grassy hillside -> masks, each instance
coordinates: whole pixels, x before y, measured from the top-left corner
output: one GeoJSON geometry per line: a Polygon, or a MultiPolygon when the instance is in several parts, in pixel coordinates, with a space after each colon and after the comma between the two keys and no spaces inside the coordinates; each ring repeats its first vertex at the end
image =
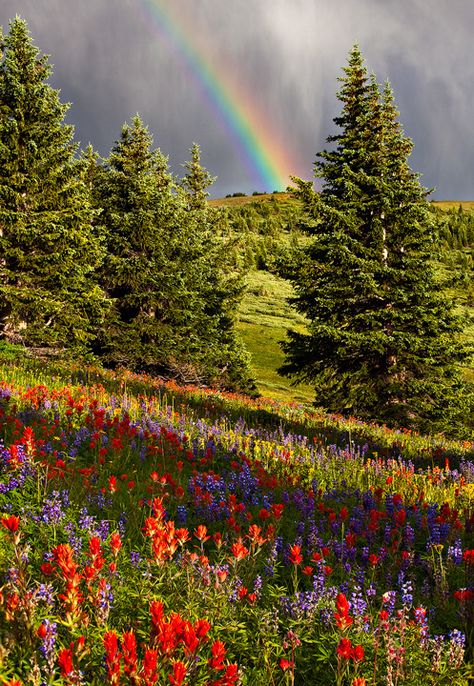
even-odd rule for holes
{"type": "MultiPolygon", "coordinates": [[[[212,207],[226,207],[231,208],[254,203],[264,203],[275,200],[279,203],[297,205],[298,201],[289,193],[283,192],[278,193],[250,195],[213,199],[208,202],[212,207]]],[[[441,201],[432,201],[432,206],[445,210],[456,209],[460,206],[465,210],[474,210],[474,201],[468,200],[445,200],[441,201]]]]}
{"type": "Polygon", "coordinates": [[[257,380],[258,389],[261,394],[278,400],[308,402],[313,400],[314,394],[310,386],[305,385],[291,386],[290,380],[280,376],[276,371],[283,362],[284,356],[279,344],[285,337],[288,327],[304,331],[305,321],[287,302],[293,291],[289,282],[265,271],[252,271],[247,277],[247,292],[242,302],[238,328],[244,342],[252,357],[252,364],[257,380]]]}
{"type": "MultiPolygon", "coordinates": [[[[299,202],[287,193],[222,198],[210,201],[211,206],[224,208],[241,243],[239,255],[245,254],[250,272],[247,278],[248,289],[241,306],[238,327],[244,342],[252,357],[252,364],[256,376],[258,389],[262,395],[285,401],[309,402],[315,399],[311,387],[307,385],[292,386],[290,380],[280,376],[277,371],[284,358],[279,343],[284,339],[288,328],[302,329],[305,325],[304,319],[290,307],[287,301],[292,291],[289,283],[275,275],[277,258],[293,244],[305,240],[298,228],[298,218],[299,202]]],[[[458,301],[458,310],[465,320],[465,337],[474,343],[474,269],[469,235],[460,236],[458,243],[451,237],[456,231],[456,224],[459,207],[469,216],[474,208],[474,201],[435,201],[433,206],[446,212],[447,221],[451,222],[454,228],[446,234],[450,240],[442,242],[440,262],[437,267],[442,278],[448,285],[447,293],[458,301]]],[[[464,369],[466,377],[474,380],[474,368],[464,369]]]]}

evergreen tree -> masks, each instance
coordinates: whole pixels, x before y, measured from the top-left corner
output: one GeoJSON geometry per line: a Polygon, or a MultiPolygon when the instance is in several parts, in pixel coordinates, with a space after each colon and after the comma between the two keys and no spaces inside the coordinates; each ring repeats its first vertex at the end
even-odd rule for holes
{"type": "Polygon", "coordinates": [[[200,159],[201,154],[199,145],[194,143],[190,149],[191,159],[183,165],[187,172],[182,180],[182,184],[187,196],[190,208],[198,210],[206,210],[206,199],[209,195],[207,189],[214,183],[215,178],[210,175],[206,169],[201,166],[200,159]]]}
{"type": "Polygon", "coordinates": [[[152,138],[137,115],[131,125],[125,125],[109,159],[100,171],[95,186],[95,204],[103,210],[100,218],[107,241],[107,255],[101,275],[102,286],[114,303],[109,319],[99,338],[99,351],[111,363],[176,376],[183,381],[216,383],[235,388],[244,388],[249,381],[246,359],[235,338],[233,327],[234,312],[241,288],[235,286],[233,277],[225,277],[223,266],[224,255],[211,229],[211,214],[206,207],[194,207],[188,196],[169,172],[167,160],[159,150],[151,150],[152,138]]]}
{"type": "Polygon", "coordinates": [[[32,42],[25,22],[17,17],[10,24],[8,36],[0,36],[1,53],[0,58],[0,338],[30,345],[60,346],[84,346],[92,335],[91,331],[101,318],[103,311],[103,294],[93,281],[93,274],[102,257],[101,244],[92,232],[93,211],[89,201],[88,190],[80,177],[74,157],[76,146],[72,141],[73,128],[63,123],[68,106],[60,103],[59,94],[46,83],[52,69],[32,42]]]}
{"type": "Polygon", "coordinates": [[[319,154],[314,173],[324,181],[320,196],[314,192],[310,183],[295,179],[307,216],[306,229],[313,238],[290,277],[297,291],[293,303],[310,320],[308,334],[289,332],[289,340],[282,345],[288,357],[280,372],[315,383],[317,404],[329,410],[414,427],[444,429],[456,413],[462,412],[463,392],[458,366],[467,360],[470,353],[460,342],[461,322],[453,313],[453,304],[440,290],[432,265],[433,217],[417,175],[410,170],[407,160],[413,145],[403,134],[388,84],[382,94],[374,79],[368,76],[359,50],[356,45],[351,52],[338,97],[343,104],[341,114],[334,121],[342,131],[328,139],[336,146],[319,154]]]}

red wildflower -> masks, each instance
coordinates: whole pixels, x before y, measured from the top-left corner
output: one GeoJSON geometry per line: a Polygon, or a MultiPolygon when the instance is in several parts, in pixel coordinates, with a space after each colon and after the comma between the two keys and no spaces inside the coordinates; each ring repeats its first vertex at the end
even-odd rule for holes
{"type": "Polygon", "coordinates": [[[117,556],[120,549],[121,549],[122,545],[122,541],[119,533],[117,532],[113,532],[110,538],[110,545],[114,556],[117,556]]]}
{"type": "Polygon", "coordinates": [[[351,685],[352,686],[367,686],[367,683],[364,677],[355,677],[352,682],[351,685]]]}
{"type": "Polygon", "coordinates": [[[362,645],[358,645],[353,647],[351,653],[351,657],[354,661],[355,662],[359,662],[363,660],[364,658],[364,650],[362,645]]]}
{"type": "Polygon", "coordinates": [[[58,662],[61,672],[61,676],[65,677],[71,674],[74,670],[72,656],[72,650],[64,648],[59,653],[58,658],[58,662]]]}
{"type": "Polygon", "coordinates": [[[128,632],[124,632],[122,636],[122,646],[124,666],[124,674],[131,677],[136,676],[137,670],[137,661],[136,638],[132,630],[128,632]]]}
{"type": "Polygon", "coordinates": [[[469,549],[471,550],[465,550],[463,554],[463,560],[466,564],[470,564],[474,565],[474,549],[469,549]]]}
{"type": "Polygon", "coordinates": [[[176,529],[175,534],[176,538],[180,545],[182,545],[188,540],[190,536],[189,531],[185,528],[178,528],[180,529],[176,529]]]}
{"type": "Polygon", "coordinates": [[[454,592],[454,598],[459,601],[458,602],[462,603],[466,603],[472,601],[474,598],[474,591],[467,589],[459,589],[458,591],[454,592]]]}
{"type": "Polygon", "coordinates": [[[187,653],[191,654],[195,653],[199,645],[199,640],[197,636],[194,628],[190,621],[186,621],[184,624],[181,638],[187,653]]]}
{"type": "Polygon", "coordinates": [[[40,568],[42,572],[45,576],[51,576],[54,572],[55,568],[54,567],[51,563],[43,563],[40,568]]]}
{"type": "Polygon", "coordinates": [[[289,555],[290,562],[294,565],[298,565],[302,562],[303,558],[301,554],[301,546],[294,544],[296,545],[290,546],[290,557],[289,555]]]}
{"type": "Polygon", "coordinates": [[[284,508],[284,504],[272,504],[271,506],[271,510],[273,515],[276,519],[280,519],[282,515],[284,508]]]}
{"type": "Polygon", "coordinates": [[[146,649],[143,660],[143,666],[141,674],[142,678],[142,682],[143,686],[153,686],[157,680],[158,677],[157,672],[157,664],[158,654],[156,650],[146,649]]]}
{"type": "Polygon", "coordinates": [[[13,539],[14,543],[19,543],[19,536],[18,531],[20,523],[20,517],[12,515],[8,517],[2,517],[1,522],[2,526],[6,528],[13,535],[13,539]]]}
{"type": "Polygon", "coordinates": [[[402,526],[405,524],[406,520],[406,512],[403,508],[401,510],[397,512],[395,516],[395,520],[398,526],[402,526]]]}
{"type": "Polygon", "coordinates": [[[280,667],[283,671],[287,671],[286,670],[294,667],[294,661],[289,660],[282,658],[281,658],[279,662],[280,667]]]}
{"type": "Polygon", "coordinates": [[[180,661],[173,662],[173,674],[168,676],[170,683],[174,686],[181,686],[187,672],[187,669],[184,663],[180,661]]]}
{"type": "Polygon", "coordinates": [[[252,542],[260,546],[264,544],[266,540],[260,535],[262,530],[261,527],[253,523],[249,528],[248,537],[252,542]]]}
{"type": "Polygon", "coordinates": [[[346,597],[343,593],[339,593],[336,600],[336,607],[337,611],[334,615],[335,620],[338,627],[344,629],[348,628],[353,622],[353,619],[349,615],[349,604],[346,597]]]}
{"type": "Polygon", "coordinates": [[[206,526],[201,524],[196,528],[195,533],[196,538],[202,542],[209,540],[210,536],[207,536],[207,528],[206,526]]]}
{"type": "Polygon", "coordinates": [[[216,640],[212,645],[211,649],[212,657],[208,661],[209,666],[213,669],[217,670],[221,670],[225,668],[225,666],[223,663],[225,656],[226,652],[225,645],[222,641],[216,640]]]}
{"type": "Polygon", "coordinates": [[[338,655],[344,659],[349,660],[352,654],[352,650],[353,646],[349,638],[342,637],[337,647],[336,651],[338,655]]]}
{"type": "Polygon", "coordinates": [[[380,559],[376,554],[372,553],[369,557],[368,559],[369,563],[372,567],[376,567],[380,559]]]}
{"type": "Polygon", "coordinates": [[[207,634],[211,627],[211,625],[209,621],[205,619],[198,619],[194,624],[194,629],[198,638],[200,642],[207,640],[207,634]]]}
{"type": "Polygon", "coordinates": [[[151,615],[152,623],[154,630],[158,630],[162,626],[164,619],[164,611],[163,602],[155,600],[150,603],[150,611],[151,615]]]}
{"type": "Polygon", "coordinates": [[[41,623],[38,628],[36,633],[39,638],[43,640],[46,636],[48,632],[47,627],[44,623],[41,623]]]}
{"type": "Polygon", "coordinates": [[[240,538],[236,543],[232,544],[231,548],[232,554],[236,560],[241,560],[245,558],[249,553],[249,551],[242,543],[240,538]]]}
{"type": "Polygon", "coordinates": [[[356,543],[357,537],[353,532],[349,532],[346,536],[345,538],[346,544],[348,548],[352,548],[354,547],[356,543]]]}
{"type": "Polygon", "coordinates": [[[63,573],[65,578],[70,578],[74,576],[76,572],[77,566],[73,558],[73,550],[69,544],[61,544],[52,550],[55,560],[63,573]]]}
{"type": "Polygon", "coordinates": [[[238,597],[239,599],[243,599],[247,594],[248,592],[248,588],[244,586],[241,586],[238,590],[238,597]]]}
{"type": "Polygon", "coordinates": [[[106,658],[107,678],[111,684],[119,684],[120,680],[120,665],[121,653],[119,652],[117,636],[115,632],[111,631],[104,634],[103,641],[106,653],[106,658]]]}

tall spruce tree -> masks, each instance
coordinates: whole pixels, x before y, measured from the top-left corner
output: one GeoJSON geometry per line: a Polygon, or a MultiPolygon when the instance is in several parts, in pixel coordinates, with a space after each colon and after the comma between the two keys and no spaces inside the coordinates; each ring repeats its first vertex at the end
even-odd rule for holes
{"type": "Polygon", "coordinates": [[[25,22],[17,17],[10,24],[8,35],[0,37],[0,338],[38,346],[83,347],[92,336],[92,330],[102,318],[104,298],[92,277],[102,257],[101,244],[92,231],[93,211],[90,204],[88,191],[80,176],[74,156],[77,147],[72,141],[73,128],[63,122],[69,106],[60,102],[59,93],[46,82],[52,69],[33,44],[25,22]]]}
{"type": "Polygon", "coordinates": [[[207,208],[189,202],[189,197],[170,173],[167,160],[159,150],[151,150],[152,138],[137,115],[130,125],[126,124],[109,158],[94,176],[95,205],[103,210],[100,220],[107,243],[107,255],[101,275],[101,283],[113,304],[109,319],[99,338],[99,352],[111,363],[177,376],[182,381],[216,383],[235,388],[244,388],[250,383],[246,359],[234,336],[233,313],[240,291],[231,280],[224,278],[222,251],[210,228],[207,208]]]}
{"type": "Polygon", "coordinates": [[[323,180],[322,193],[313,192],[311,183],[296,179],[297,192],[306,210],[306,230],[313,237],[290,276],[295,286],[294,306],[310,320],[307,335],[291,331],[283,347],[287,357],[281,373],[314,383],[317,403],[331,411],[412,427],[434,430],[450,429],[453,421],[465,411],[465,390],[458,367],[470,357],[470,351],[460,342],[461,320],[455,316],[453,304],[441,290],[432,265],[434,222],[427,200],[427,191],[420,186],[418,175],[412,172],[407,161],[413,143],[403,135],[390,86],[386,86],[382,95],[374,78],[368,76],[359,48],[355,46],[351,51],[338,96],[343,105],[341,113],[334,121],[341,131],[328,139],[334,146],[318,155],[314,174],[323,180]]]}

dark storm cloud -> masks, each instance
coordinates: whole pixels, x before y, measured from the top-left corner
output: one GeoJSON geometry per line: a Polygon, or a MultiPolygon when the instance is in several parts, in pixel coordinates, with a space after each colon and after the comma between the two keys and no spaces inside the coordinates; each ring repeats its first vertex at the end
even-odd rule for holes
{"type": "MultiPolygon", "coordinates": [[[[437,188],[436,197],[457,199],[474,198],[474,138],[472,134],[474,79],[474,61],[471,56],[471,34],[474,23],[474,2],[468,0],[235,0],[166,0],[173,14],[192,22],[196,41],[206,41],[206,50],[215,63],[224,63],[252,93],[267,116],[272,129],[278,131],[301,162],[295,172],[310,179],[315,153],[325,147],[325,139],[333,130],[332,117],[339,111],[337,79],[351,46],[358,41],[370,70],[375,72],[379,81],[391,80],[406,133],[415,140],[411,166],[422,174],[423,185],[437,188]]],[[[53,84],[72,105],[67,119],[75,125],[77,139],[85,146],[89,141],[106,156],[124,123],[138,110],[154,135],[155,143],[169,156],[177,172],[193,140],[201,143],[205,165],[219,177],[214,194],[255,190],[255,181],[249,178],[226,132],[183,67],[182,59],[162,36],[145,11],[143,0],[0,0],[0,22],[6,29],[9,21],[17,12],[27,20],[36,45],[50,55],[54,68],[53,84]]]]}

